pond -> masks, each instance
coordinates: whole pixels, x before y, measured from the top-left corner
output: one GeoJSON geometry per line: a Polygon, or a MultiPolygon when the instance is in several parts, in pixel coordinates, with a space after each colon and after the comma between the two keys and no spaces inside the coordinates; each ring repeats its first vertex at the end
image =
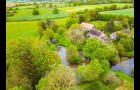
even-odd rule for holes
{"type": "Polygon", "coordinates": [[[129,59],[120,63],[113,66],[110,68],[116,71],[119,70],[126,73],[127,74],[131,76],[131,69],[134,65],[134,58],[130,58],[132,59],[129,59]]]}
{"type": "MultiPolygon", "coordinates": [[[[69,63],[66,59],[66,48],[63,46],[57,46],[57,50],[56,53],[58,53],[61,59],[61,62],[67,66],[71,67],[72,68],[77,68],[78,65],[73,65],[69,63]]],[[[82,51],[79,51],[79,55],[83,58],[83,62],[82,65],[86,65],[86,64],[90,63],[90,60],[87,60],[84,56],[82,51]]]]}

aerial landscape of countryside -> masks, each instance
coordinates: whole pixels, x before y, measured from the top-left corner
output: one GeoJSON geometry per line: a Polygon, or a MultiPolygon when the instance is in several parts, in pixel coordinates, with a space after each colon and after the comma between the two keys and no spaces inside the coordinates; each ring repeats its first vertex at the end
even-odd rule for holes
{"type": "Polygon", "coordinates": [[[6,90],[134,90],[134,0],[6,0],[6,90]]]}

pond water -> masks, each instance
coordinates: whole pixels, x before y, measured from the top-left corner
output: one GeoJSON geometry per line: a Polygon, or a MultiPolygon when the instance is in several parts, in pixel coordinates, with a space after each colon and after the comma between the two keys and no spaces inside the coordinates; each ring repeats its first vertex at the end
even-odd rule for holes
{"type": "Polygon", "coordinates": [[[69,65],[68,61],[66,59],[66,48],[62,46],[58,46],[57,49],[58,49],[57,52],[59,55],[63,64],[65,64],[67,67],[69,65]]]}
{"type": "MultiPolygon", "coordinates": [[[[57,50],[56,53],[58,53],[61,59],[61,62],[67,66],[71,67],[72,68],[77,68],[78,65],[74,65],[70,64],[69,63],[66,59],[66,48],[63,46],[57,46],[57,50]]],[[[90,63],[90,60],[86,59],[84,56],[82,51],[79,51],[79,55],[83,58],[83,62],[82,65],[86,65],[86,64],[90,63]]]]}
{"type": "Polygon", "coordinates": [[[115,70],[115,71],[119,70],[122,71],[131,76],[131,69],[134,65],[134,58],[131,58],[131,59],[124,61],[111,67],[111,69],[115,70]]]}

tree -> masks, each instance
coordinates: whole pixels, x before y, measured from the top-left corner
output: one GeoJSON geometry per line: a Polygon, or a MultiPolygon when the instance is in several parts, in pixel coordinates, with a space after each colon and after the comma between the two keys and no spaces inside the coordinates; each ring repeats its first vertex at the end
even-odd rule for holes
{"type": "Polygon", "coordinates": [[[73,45],[70,45],[67,49],[66,53],[66,57],[69,62],[71,62],[72,57],[74,56],[78,56],[78,52],[77,48],[73,45]]]}
{"type": "Polygon", "coordinates": [[[72,12],[68,14],[70,15],[67,17],[72,18],[78,18],[78,16],[76,12],[72,12]]]}
{"type": "Polygon", "coordinates": [[[67,28],[69,28],[72,24],[79,23],[79,20],[75,18],[68,18],[68,21],[67,19],[66,24],[67,28]]]}
{"type": "Polygon", "coordinates": [[[92,59],[96,59],[100,60],[109,59],[110,55],[109,56],[109,51],[103,48],[98,48],[92,53],[91,57],[92,59]]]}
{"type": "Polygon", "coordinates": [[[81,56],[72,56],[70,62],[72,64],[81,64],[82,62],[83,61],[81,56]]]}
{"type": "Polygon", "coordinates": [[[80,76],[80,81],[83,82],[93,81],[97,80],[99,76],[103,71],[102,67],[98,60],[99,59],[93,59],[95,60],[91,60],[90,64],[89,64],[85,66],[78,66],[77,70],[77,74],[79,78],[80,76]]]}
{"type": "Polygon", "coordinates": [[[101,75],[103,76],[101,76],[102,78],[102,80],[105,84],[110,85],[108,84],[112,85],[115,85],[116,87],[122,84],[122,80],[123,81],[120,77],[116,76],[116,74],[112,71],[108,70],[110,71],[104,72],[105,73],[101,75]]]}
{"type": "Polygon", "coordinates": [[[31,46],[31,42],[32,42],[29,38],[27,39],[20,38],[16,40],[13,40],[9,41],[6,45],[6,62],[7,68],[8,70],[9,66],[13,65],[16,61],[20,59],[24,60],[31,57],[29,57],[29,53],[31,46]]]}
{"type": "Polygon", "coordinates": [[[39,81],[39,83],[36,87],[37,90],[46,90],[44,89],[51,90],[55,90],[53,89],[60,90],[65,90],[72,86],[73,86],[77,83],[76,80],[76,75],[72,69],[64,65],[60,64],[56,66],[47,74],[49,75],[47,75],[39,81]]]}
{"type": "Polygon", "coordinates": [[[81,25],[75,24],[73,24],[70,28],[70,29],[67,33],[68,38],[71,40],[72,44],[74,44],[78,49],[79,50],[80,48],[81,50],[84,44],[85,39],[84,32],[83,33],[81,25]]]}
{"type": "Polygon", "coordinates": [[[123,26],[123,27],[127,29],[129,25],[128,20],[129,19],[125,18],[121,21],[121,23],[123,26]]]}
{"type": "Polygon", "coordinates": [[[128,38],[128,34],[122,32],[118,32],[117,37],[117,38],[121,39],[119,38],[128,38]]]}
{"type": "Polygon", "coordinates": [[[45,1],[44,3],[43,1],[42,6],[45,7],[46,5],[45,1]]]}
{"type": "Polygon", "coordinates": [[[33,88],[35,84],[36,85],[38,81],[38,76],[35,65],[33,64],[31,60],[18,60],[14,65],[10,66],[10,67],[7,72],[7,77],[9,78],[8,82],[13,86],[11,88],[15,86],[19,86],[22,85],[20,86],[27,84],[31,85],[33,88]]]}
{"type": "Polygon", "coordinates": [[[110,6],[111,8],[111,10],[116,10],[117,9],[117,5],[115,4],[114,4],[110,6]]]}
{"type": "Polygon", "coordinates": [[[116,48],[120,56],[124,56],[125,54],[125,49],[123,45],[123,44],[118,43],[116,46],[116,48]]]}
{"type": "Polygon", "coordinates": [[[105,71],[106,71],[110,69],[110,62],[107,60],[100,60],[100,64],[102,65],[102,69],[105,71]]]}
{"type": "Polygon", "coordinates": [[[123,44],[124,47],[126,51],[132,51],[134,48],[134,41],[130,38],[121,38],[119,42],[119,43],[123,44]]]}
{"type": "Polygon", "coordinates": [[[37,30],[40,34],[40,40],[43,34],[44,29],[40,26],[39,25],[37,30]]]}
{"type": "Polygon", "coordinates": [[[39,21],[37,24],[37,26],[41,26],[45,32],[46,28],[46,25],[44,21],[39,21]]]}
{"type": "Polygon", "coordinates": [[[34,64],[36,65],[38,73],[41,75],[43,75],[46,70],[50,70],[51,69],[51,65],[56,64],[62,63],[61,62],[59,55],[54,52],[48,49],[50,48],[46,46],[49,46],[45,44],[47,43],[45,43],[40,41],[41,42],[34,42],[31,49],[31,54],[33,58],[34,59],[32,59],[34,64]]]}
{"type": "Polygon", "coordinates": [[[59,12],[59,10],[55,7],[52,12],[54,14],[58,14],[59,12]]]}
{"type": "Polygon", "coordinates": [[[54,33],[52,29],[45,29],[47,30],[43,32],[44,36],[45,34],[48,40],[49,39],[53,38],[54,33]]]}
{"type": "Polygon", "coordinates": [[[62,27],[58,27],[57,31],[55,32],[58,33],[60,35],[64,33],[66,30],[66,29],[62,27]]]}
{"type": "Polygon", "coordinates": [[[60,35],[57,33],[55,33],[54,36],[53,36],[55,41],[58,42],[60,38],[60,35]]]}
{"type": "Polygon", "coordinates": [[[49,5],[49,8],[52,8],[53,6],[51,2],[49,5]]]}
{"type": "Polygon", "coordinates": [[[32,14],[35,15],[39,15],[39,11],[37,10],[33,10],[32,14]]]}
{"type": "Polygon", "coordinates": [[[35,6],[35,9],[38,9],[39,7],[39,5],[37,3],[35,6]]]}
{"type": "Polygon", "coordinates": [[[83,48],[83,52],[85,56],[90,57],[91,57],[92,53],[98,48],[100,47],[100,43],[98,39],[96,38],[90,38],[86,40],[86,43],[84,47],[83,48]]]}
{"type": "Polygon", "coordinates": [[[114,21],[115,20],[111,19],[107,26],[106,30],[110,32],[113,32],[114,30],[114,21]]]}
{"type": "Polygon", "coordinates": [[[58,27],[57,23],[55,21],[51,21],[49,28],[53,30],[55,33],[57,31],[58,27]]]}
{"type": "Polygon", "coordinates": [[[85,16],[84,21],[87,22],[91,21],[91,17],[89,11],[86,11],[84,14],[84,18],[85,16]]]}

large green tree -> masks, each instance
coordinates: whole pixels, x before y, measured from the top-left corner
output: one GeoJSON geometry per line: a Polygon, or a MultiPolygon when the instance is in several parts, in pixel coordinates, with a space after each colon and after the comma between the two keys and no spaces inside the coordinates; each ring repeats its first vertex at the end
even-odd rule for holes
{"type": "Polygon", "coordinates": [[[49,75],[47,75],[39,81],[39,83],[36,87],[37,90],[66,90],[72,86],[74,86],[76,83],[76,75],[74,71],[70,68],[64,65],[61,64],[56,66],[47,74],[49,75]]]}
{"type": "Polygon", "coordinates": [[[95,59],[91,61],[90,64],[89,64],[85,66],[78,66],[77,71],[77,75],[80,77],[80,81],[83,82],[93,81],[98,79],[100,74],[104,71],[102,68],[101,64],[99,63],[98,59],[95,59]]]}
{"type": "Polygon", "coordinates": [[[83,48],[84,55],[87,57],[91,57],[92,53],[98,48],[100,47],[100,43],[98,39],[96,38],[90,38],[86,40],[86,43],[84,47],[83,48]]]}

